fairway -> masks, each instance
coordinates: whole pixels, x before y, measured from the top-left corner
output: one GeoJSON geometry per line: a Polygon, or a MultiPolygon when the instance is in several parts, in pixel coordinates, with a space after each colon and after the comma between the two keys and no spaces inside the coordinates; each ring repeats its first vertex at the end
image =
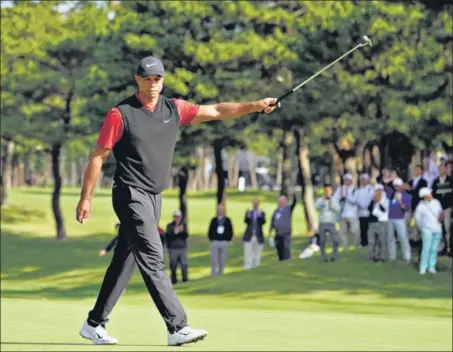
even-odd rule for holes
{"type": "MultiPolygon", "coordinates": [[[[359,351],[382,350],[388,351],[403,350],[417,351],[430,350],[434,351],[447,350],[451,340],[451,321],[447,318],[423,318],[408,320],[403,317],[391,317],[348,314],[336,314],[308,312],[274,311],[250,309],[204,309],[201,301],[200,308],[187,309],[191,324],[206,327],[209,331],[209,338],[199,343],[182,347],[186,350],[207,351],[250,350],[257,351],[308,350],[359,351]]],[[[123,297],[113,315],[109,330],[112,335],[119,337],[119,345],[110,347],[95,346],[77,336],[78,330],[92,301],[72,302],[62,302],[22,300],[7,300],[2,307],[2,350],[24,350],[95,351],[106,350],[117,351],[176,350],[180,348],[166,346],[165,330],[158,314],[146,300],[134,303],[132,298],[123,297]],[[24,321],[21,317],[28,317],[24,321]]]]}
{"type": "MultiPolygon", "coordinates": [[[[366,263],[366,249],[340,254],[339,263],[321,263],[319,256],[304,260],[295,259],[305,239],[303,235],[302,206],[296,206],[294,219],[295,237],[292,262],[277,263],[274,249],[266,247],[261,267],[247,272],[242,270],[242,245],[240,239],[243,230],[242,217],[255,193],[228,194],[227,214],[232,217],[236,237],[229,249],[226,276],[209,278],[209,247],[206,237],[207,222],[214,214],[215,201],[212,194],[190,194],[188,199],[191,235],[189,242],[190,283],[176,286],[179,297],[187,309],[190,325],[208,330],[207,340],[181,348],[196,351],[264,351],[301,350],[360,351],[371,350],[452,351],[452,291],[451,258],[441,258],[439,275],[419,276],[415,268],[401,262],[379,265],[366,263]]],[[[95,346],[78,336],[79,329],[94,302],[104,272],[112,256],[98,257],[97,253],[111,238],[115,221],[108,191],[97,191],[92,217],[85,226],[77,225],[74,218],[78,190],[65,190],[62,203],[69,238],[59,243],[54,239],[49,190],[15,189],[11,191],[11,206],[2,211],[1,274],[1,351],[8,351],[130,351],[181,350],[176,347],[167,347],[164,324],[149,297],[137,272],[112,314],[108,328],[110,333],[119,339],[119,346],[95,346]]],[[[163,225],[167,222],[178,201],[176,193],[168,192],[164,198],[163,225]]],[[[275,205],[275,194],[261,194],[264,209],[269,213],[275,205]]]]}

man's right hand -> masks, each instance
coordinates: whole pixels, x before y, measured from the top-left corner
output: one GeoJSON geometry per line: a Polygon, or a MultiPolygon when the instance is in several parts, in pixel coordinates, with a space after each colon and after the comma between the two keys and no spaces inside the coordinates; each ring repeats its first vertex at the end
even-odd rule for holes
{"type": "Polygon", "coordinates": [[[266,98],[258,101],[259,109],[258,111],[261,111],[267,114],[268,114],[275,110],[278,106],[277,102],[277,98],[266,98]]]}
{"type": "Polygon", "coordinates": [[[89,199],[85,199],[81,198],[77,206],[76,211],[76,218],[79,223],[83,224],[88,217],[91,209],[91,200],[89,199]]]}

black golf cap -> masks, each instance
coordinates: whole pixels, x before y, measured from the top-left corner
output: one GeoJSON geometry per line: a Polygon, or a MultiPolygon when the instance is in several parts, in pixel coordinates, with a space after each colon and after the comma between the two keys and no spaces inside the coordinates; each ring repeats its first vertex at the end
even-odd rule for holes
{"type": "Polygon", "coordinates": [[[159,59],[152,56],[148,56],[141,60],[137,68],[136,74],[144,78],[149,76],[152,75],[158,75],[164,77],[165,73],[164,67],[162,63],[159,59]]]}

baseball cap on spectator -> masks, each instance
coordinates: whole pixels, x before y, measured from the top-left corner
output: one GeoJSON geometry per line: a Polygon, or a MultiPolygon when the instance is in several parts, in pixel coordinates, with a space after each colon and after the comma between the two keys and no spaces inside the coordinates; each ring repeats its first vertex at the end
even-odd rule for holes
{"type": "Polygon", "coordinates": [[[444,155],[443,153],[440,157],[440,160],[443,160],[448,161],[449,160],[448,155],[444,153],[444,155]]]}
{"type": "Polygon", "coordinates": [[[419,192],[419,196],[420,198],[424,198],[427,195],[431,194],[432,190],[430,188],[424,187],[422,188],[421,188],[419,192]]]}
{"type": "Polygon", "coordinates": [[[366,180],[370,179],[369,175],[367,173],[363,173],[360,175],[360,179],[368,179],[366,180]]]}
{"type": "Polygon", "coordinates": [[[345,180],[349,180],[351,181],[353,180],[353,176],[349,173],[347,173],[343,175],[343,179],[345,180]]]}
{"type": "Polygon", "coordinates": [[[403,184],[403,182],[401,178],[396,178],[397,179],[394,179],[392,184],[394,185],[392,186],[402,186],[403,184]]]}
{"type": "Polygon", "coordinates": [[[164,77],[165,73],[164,67],[160,59],[156,58],[152,56],[149,56],[142,59],[139,64],[136,71],[136,74],[144,78],[145,78],[151,75],[158,75],[164,77]]]}
{"type": "Polygon", "coordinates": [[[173,212],[173,216],[175,217],[179,217],[183,215],[182,214],[180,210],[178,210],[180,209],[176,210],[173,212]]]}

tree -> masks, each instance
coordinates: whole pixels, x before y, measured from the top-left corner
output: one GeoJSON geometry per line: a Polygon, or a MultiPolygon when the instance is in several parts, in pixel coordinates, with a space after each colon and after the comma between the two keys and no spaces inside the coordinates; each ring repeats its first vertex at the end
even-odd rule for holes
{"type": "Polygon", "coordinates": [[[96,43],[109,32],[109,21],[105,9],[97,8],[93,2],[79,3],[63,15],[54,8],[59,2],[19,2],[12,7],[2,11],[2,32],[4,36],[3,54],[2,58],[10,70],[2,81],[2,85],[9,96],[13,95],[14,99],[5,101],[7,115],[21,117],[22,124],[16,126],[20,135],[39,140],[49,149],[52,157],[52,172],[54,180],[54,187],[52,197],[52,207],[56,223],[57,239],[63,239],[67,236],[60,206],[60,193],[62,185],[60,161],[62,147],[67,141],[75,136],[89,132],[90,120],[80,114],[81,107],[90,97],[82,95],[86,87],[97,80],[98,67],[96,54],[103,50],[96,43]]]}

